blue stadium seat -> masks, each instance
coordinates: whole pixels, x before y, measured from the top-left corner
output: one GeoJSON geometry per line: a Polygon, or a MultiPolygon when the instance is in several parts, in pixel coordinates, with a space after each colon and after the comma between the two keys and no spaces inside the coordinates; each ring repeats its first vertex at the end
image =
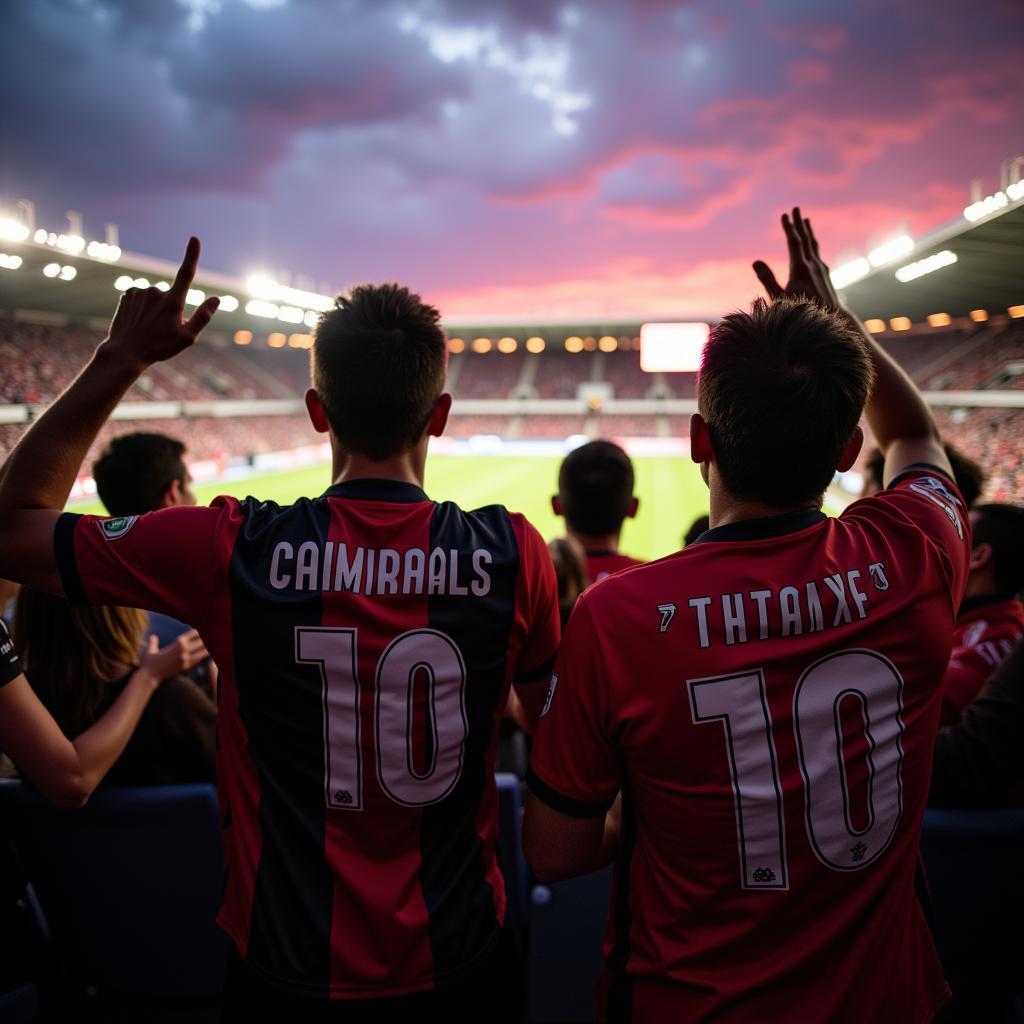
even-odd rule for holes
{"type": "Polygon", "coordinates": [[[937,1019],[943,1022],[1019,1021],[1020,996],[1024,995],[1024,833],[1024,807],[989,811],[929,810],[925,815],[921,838],[921,849],[933,907],[935,939],[955,999],[937,1019]],[[1018,1014],[1014,1016],[1013,1003],[1018,1002],[1018,1014]]]}
{"type": "Polygon", "coordinates": [[[224,887],[221,831],[215,788],[207,784],[98,790],[82,810],[66,810],[50,804],[25,782],[1,781],[0,814],[20,854],[50,930],[55,950],[75,977],[103,993],[175,997],[216,997],[222,991],[229,941],[214,923],[224,887]]]}
{"type": "Polygon", "coordinates": [[[531,1023],[592,1021],[594,1017],[593,990],[601,968],[603,931],[609,908],[613,869],[610,865],[600,871],[550,885],[536,885],[531,892],[527,957],[527,1018],[531,1023]]]}
{"type": "Polygon", "coordinates": [[[499,824],[498,857],[505,878],[508,910],[512,924],[521,933],[527,922],[527,867],[522,848],[522,812],[524,799],[522,781],[513,773],[496,773],[495,777],[497,785],[499,802],[499,824]]]}

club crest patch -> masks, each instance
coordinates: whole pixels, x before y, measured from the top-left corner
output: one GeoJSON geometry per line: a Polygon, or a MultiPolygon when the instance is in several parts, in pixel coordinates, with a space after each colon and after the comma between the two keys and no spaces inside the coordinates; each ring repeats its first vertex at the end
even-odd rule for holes
{"type": "Polygon", "coordinates": [[[115,540],[124,536],[134,525],[139,517],[136,515],[125,517],[118,517],[110,519],[100,520],[98,524],[102,533],[107,540],[115,540]]]}

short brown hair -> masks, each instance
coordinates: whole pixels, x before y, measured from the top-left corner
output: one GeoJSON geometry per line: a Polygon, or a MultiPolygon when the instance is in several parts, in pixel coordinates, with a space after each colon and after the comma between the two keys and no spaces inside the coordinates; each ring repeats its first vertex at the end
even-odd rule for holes
{"type": "Polygon", "coordinates": [[[600,536],[620,531],[633,499],[634,471],[630,458],[622,448],[613,442],[599,439],[577,447],[564,458],[559,469],[558,486],[565,519],[570,529],[585,536],[600,536]]]}
{"type": "Polygon", "coordinates": [[[712,331],[704,352],[698,382],[699,410],[706,421],[719,472],[727,489],[737,497],[779,507],[820,500],[857,425],[873,381],[873,368],[863,337],[843,319],[813,302],[782,298],[770,303],[757,299],[749,313],[737,312],[725,317],[712,331]]]}
{"type": "Polygon", "coordinates": [[[346,448],[374,459],[383,459],[412,448],[425,431],[433,408],[444,387],[447,359],[447,345],[438,310],[404,287],[391,283],[379,285],[359,285],[346,296],[338,296],[332,309],[321,316],[312,353],[313,381],[333,432],[346,448]]]}

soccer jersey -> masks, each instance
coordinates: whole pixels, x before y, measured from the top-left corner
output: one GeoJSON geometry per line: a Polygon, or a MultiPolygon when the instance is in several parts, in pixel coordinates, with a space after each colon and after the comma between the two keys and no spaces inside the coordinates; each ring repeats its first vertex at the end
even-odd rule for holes
{"type": "Polygon", "coordinates": [[[555,576],[544,541],[524,519],[496,505],[468,513],[449,503],[435,504],[416,486],[395,481],[355,480],[330,487],[322,497],[282,507],[270,502],[218,498],[210,508],[171,508],[136,518],[102,519],[65,514],[57,523],[55,545],[66,593],[81,602],[143,606],[170,614],[197,627],[220,670],[217,770],[225,839],[226,889],[219,920],[252,969],[280,990],[336,998],[400,995],[444,985],[474,970],[495,948],[505,916],[505,885],[496,861],[497,801],[493,761],[497,728],[512,680],[547,682],[558,640],[559,622],[555,576]]]}
{"type": "Polygon", "coordinates": [[[813,509],[713,528],[684,551],[597,583],[583,594],[568,624],[531,756],[529,783],[535,796],[566,815],[602,815],[622,790],[622,839],[606,933],[601,1012],[614,1021],[797,1021],[802,1022],[924,1021],[949,995],[915,889],[919,827],[926,801],[944,671],[970,553],[969,522],[952,484],[930,469],[911,471],[888,490],[853,504],[836,520],[813,509]]]}
{"type": "Polygon", "coordinates": [[[596,582],[624,569],[643,564],[642,561],[620,553],[602,550],[586,550],[587,577],[592,582],[596,582]]]}
{"type": "Polygon", "coordinates": [[[1014,647],[1024,632],[1024,605],[1017,599],[991,595],[965,599],[957,619],[952,651],[946,675],[943,693],[941,725],[951,724],[959,720],[963,711],[978,695],[987,679],[1014,647]]]}
{"type": "Polygon", "coordinates": [[[7,684],[19,676],[22,672],[20,661],[15,651],[14,644],[8,631],[6,623],[0,617],[0,686],[7,684]]]}

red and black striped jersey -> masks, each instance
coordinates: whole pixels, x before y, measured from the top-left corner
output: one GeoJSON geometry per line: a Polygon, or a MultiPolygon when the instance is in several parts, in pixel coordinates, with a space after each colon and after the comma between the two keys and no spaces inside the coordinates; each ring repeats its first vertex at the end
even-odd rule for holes
{"type": "Polygon", "coordinates": [[[57,521],[55,546],[66,593],[74,602],[142,606],[174,616],[197,627],[220,670],[218,776],[225,839],[226,889],[219,920],[253,969],[284,991],[335,998],[399,995],[446,984],[469,972],[492,952],[506,914],[504,883],[496,861],[497,797],[493,771],[496,734],[511,683],[547,680],[560,634],[556,582],[545,543],[527,520],[496,505],[465,513],[452,503],[435,503],[411,483],[362,479],[331,486],[323,496],[283,507],[271,502],[218,498],[210,508],[175,508],[118,520],[66,514],[57,521]]]}
{"type": "Polygon", "coordinates": [[[602,1020],[842,1023],[928,1020],[949,995],[915,886],[920,824],[926,803],[946,665],[971,551],[970,524],[954,484],[930,467],[918,467],[874,497],[855,502],[834,520],[813,509],[719,526],[679,553],[597,582],[582,595],[570,618],[531,755],[529,784],[536,796],[566,815],[602,816],[622,789],[622,839],[605,941],[602,1020]]]}

